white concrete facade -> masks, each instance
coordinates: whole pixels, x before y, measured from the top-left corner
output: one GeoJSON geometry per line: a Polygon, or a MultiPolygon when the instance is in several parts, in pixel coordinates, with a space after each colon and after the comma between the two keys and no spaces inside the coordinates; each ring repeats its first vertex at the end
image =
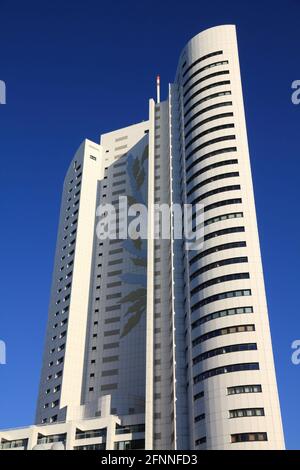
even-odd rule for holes
{"type": "MultiPolygon", "coordinates": [[[[86,140],[80,147],[71,163],[64,183],[47,332],[35,426],[0,432],[0,445],[4,448],[14,447],[31,449],[38,445],[53,446],[52,434],[67,449],[82,447],[98,449],[129,448],[166,449],[284,449],[284,444],[259,243],[247,138],[235,26],[230,25],[212,28],[197,35],[186,45],[180,57],[175,80],[169,87],[168,100],[159,103],[149,100],[149,120],[101,136],[100,144],[86,140]],[[153,203],[195,204],[200,202],[204,205],[205,238],[203,248],[197,251],[186,251],[183,240],[154,240],[154,222],[153,203]],[[99,218],[96,212],[99,204],[109,203],[116,206],[121,195],[128,196],[131,205],[141,201],[148,205],[148,239],[142,243],[121,239],[99,240],[96,234],[99,218]]],[[[119,222],[125,217],[122,209],[117,209],[119,222]]]]}
{"type": "Polygon", "coordinates": [[[137,423],[144,419],[143,416],[127,417],[126,421],[127,425],[121,425],[120,420],[117,416],[109,415],[107,417],[79,420],[75,420],[53,424],[35,425],[23,428],[3,430],[0,434],[1,437],[0,450],[115,450],[144,449],[144,428],[137,423]]]}
{"type": "Polygon", "coordinates": [[[242,93],[235,26],[229,25],[210,29],[196,36],[187,44],[180,57],[175,83],[171,89],[171,113],[181,129],[180,136],[181,145],[176,147],[174,132],[172,161],[177,153],[181,157],[183,177],[182,189],[184,201],[188,203],[202,202],[204,206],[205,224],[204,246],[200,253],[191,252],[186,254],[185,277],[185,311],[186,319],[188,367],[190,446],[199,449],[283,449],[284,444],[269,325],[257,226],[242,93]]]}

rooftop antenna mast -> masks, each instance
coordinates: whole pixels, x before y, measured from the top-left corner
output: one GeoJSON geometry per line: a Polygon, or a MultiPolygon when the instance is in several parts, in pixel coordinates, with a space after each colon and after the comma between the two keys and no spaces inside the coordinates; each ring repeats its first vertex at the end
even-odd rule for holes
{"type": "Polygon", "coordinates": [[[158,74],[156,79],[157,91],[157,102],[159,105],[160,101],[160,77],[158,74]]]}

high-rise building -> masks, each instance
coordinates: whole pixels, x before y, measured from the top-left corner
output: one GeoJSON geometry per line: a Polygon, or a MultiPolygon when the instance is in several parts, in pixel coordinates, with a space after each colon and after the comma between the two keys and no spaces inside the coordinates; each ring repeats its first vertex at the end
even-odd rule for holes
{"type": "MultiPolygon", "coordinates": [[[[235,26],[227,25],[209,29],[192,38],[181,53],[174,83],[169,85],[168,100],[149,100],[149,120],[101,136],[100,144],[85,140],[71,162],[64,183],[47,331],[35,427],[0,432],[2,448],[63,446],[67,448],[226,449],[284,449],[284,444],[269,325],[251,175],[235,26]],[[184,239],[155,237],[155,204],[175,205],[202,204],[202,228],[204,236],[201,248],[188,250],[184,239]],[[129,206],[144,204],[148,209],[144,238],[123,237],[122,226],[127,227],[127,209],[118,199],[125,196],[129,206]],[[116,208],[116,235],[112,227],[104,223],[99,210],[106,203],[116,208]],[[101,226],[111,234],[108,238],[99,237],[101,226]]],[[[175,217],[170,217],[170,233],[174,235],[175,217]]],[[[195,209],[191,217],[195,228],[198,219],[195,209]]]]}

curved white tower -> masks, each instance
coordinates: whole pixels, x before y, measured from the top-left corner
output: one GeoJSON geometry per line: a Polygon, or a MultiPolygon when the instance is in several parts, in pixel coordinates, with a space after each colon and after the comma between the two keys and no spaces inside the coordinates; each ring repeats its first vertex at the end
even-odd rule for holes
{"type": "MultiPolygon", "coordinates": [[[[186,361],[188,372],[190,447],[198,449],[282,449],[284,445],[270,333],[253,193],[235,27],[230,25],[212,28],[197,35],[185,47],[180,57],[175,83],[170,89],[170,119],[173,123],[170,155],[175,165],[181,164],[183,202],[194,204],[200,202],[204,205],[205,225],[204,247],[198,252],[186,252],[184,271],[185,295],[184,313],[186,320],[186,361]]],[[[179,180],[174,176],[175,185],[179,180]]]]}

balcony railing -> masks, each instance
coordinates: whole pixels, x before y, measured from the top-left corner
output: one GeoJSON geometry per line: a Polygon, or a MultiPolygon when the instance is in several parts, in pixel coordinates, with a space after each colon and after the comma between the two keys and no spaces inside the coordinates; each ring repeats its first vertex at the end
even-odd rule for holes
{"type": "Polygon", "coordinates": [[[28,440],[26,439],[22,439],[24,440],[13,440],[15,441],[2,442],[0,445],[0,450],[10,449],[22,447],[26,448],[27,446],[28,440]]]}
{"type": "Polygon", "coordinates": [[[59,442],[65,442],[66,438],[66,435],[64,434],[60,435],[54,435],[39,437],[37,440],[37,444],[45,444],[59,442]]]}

